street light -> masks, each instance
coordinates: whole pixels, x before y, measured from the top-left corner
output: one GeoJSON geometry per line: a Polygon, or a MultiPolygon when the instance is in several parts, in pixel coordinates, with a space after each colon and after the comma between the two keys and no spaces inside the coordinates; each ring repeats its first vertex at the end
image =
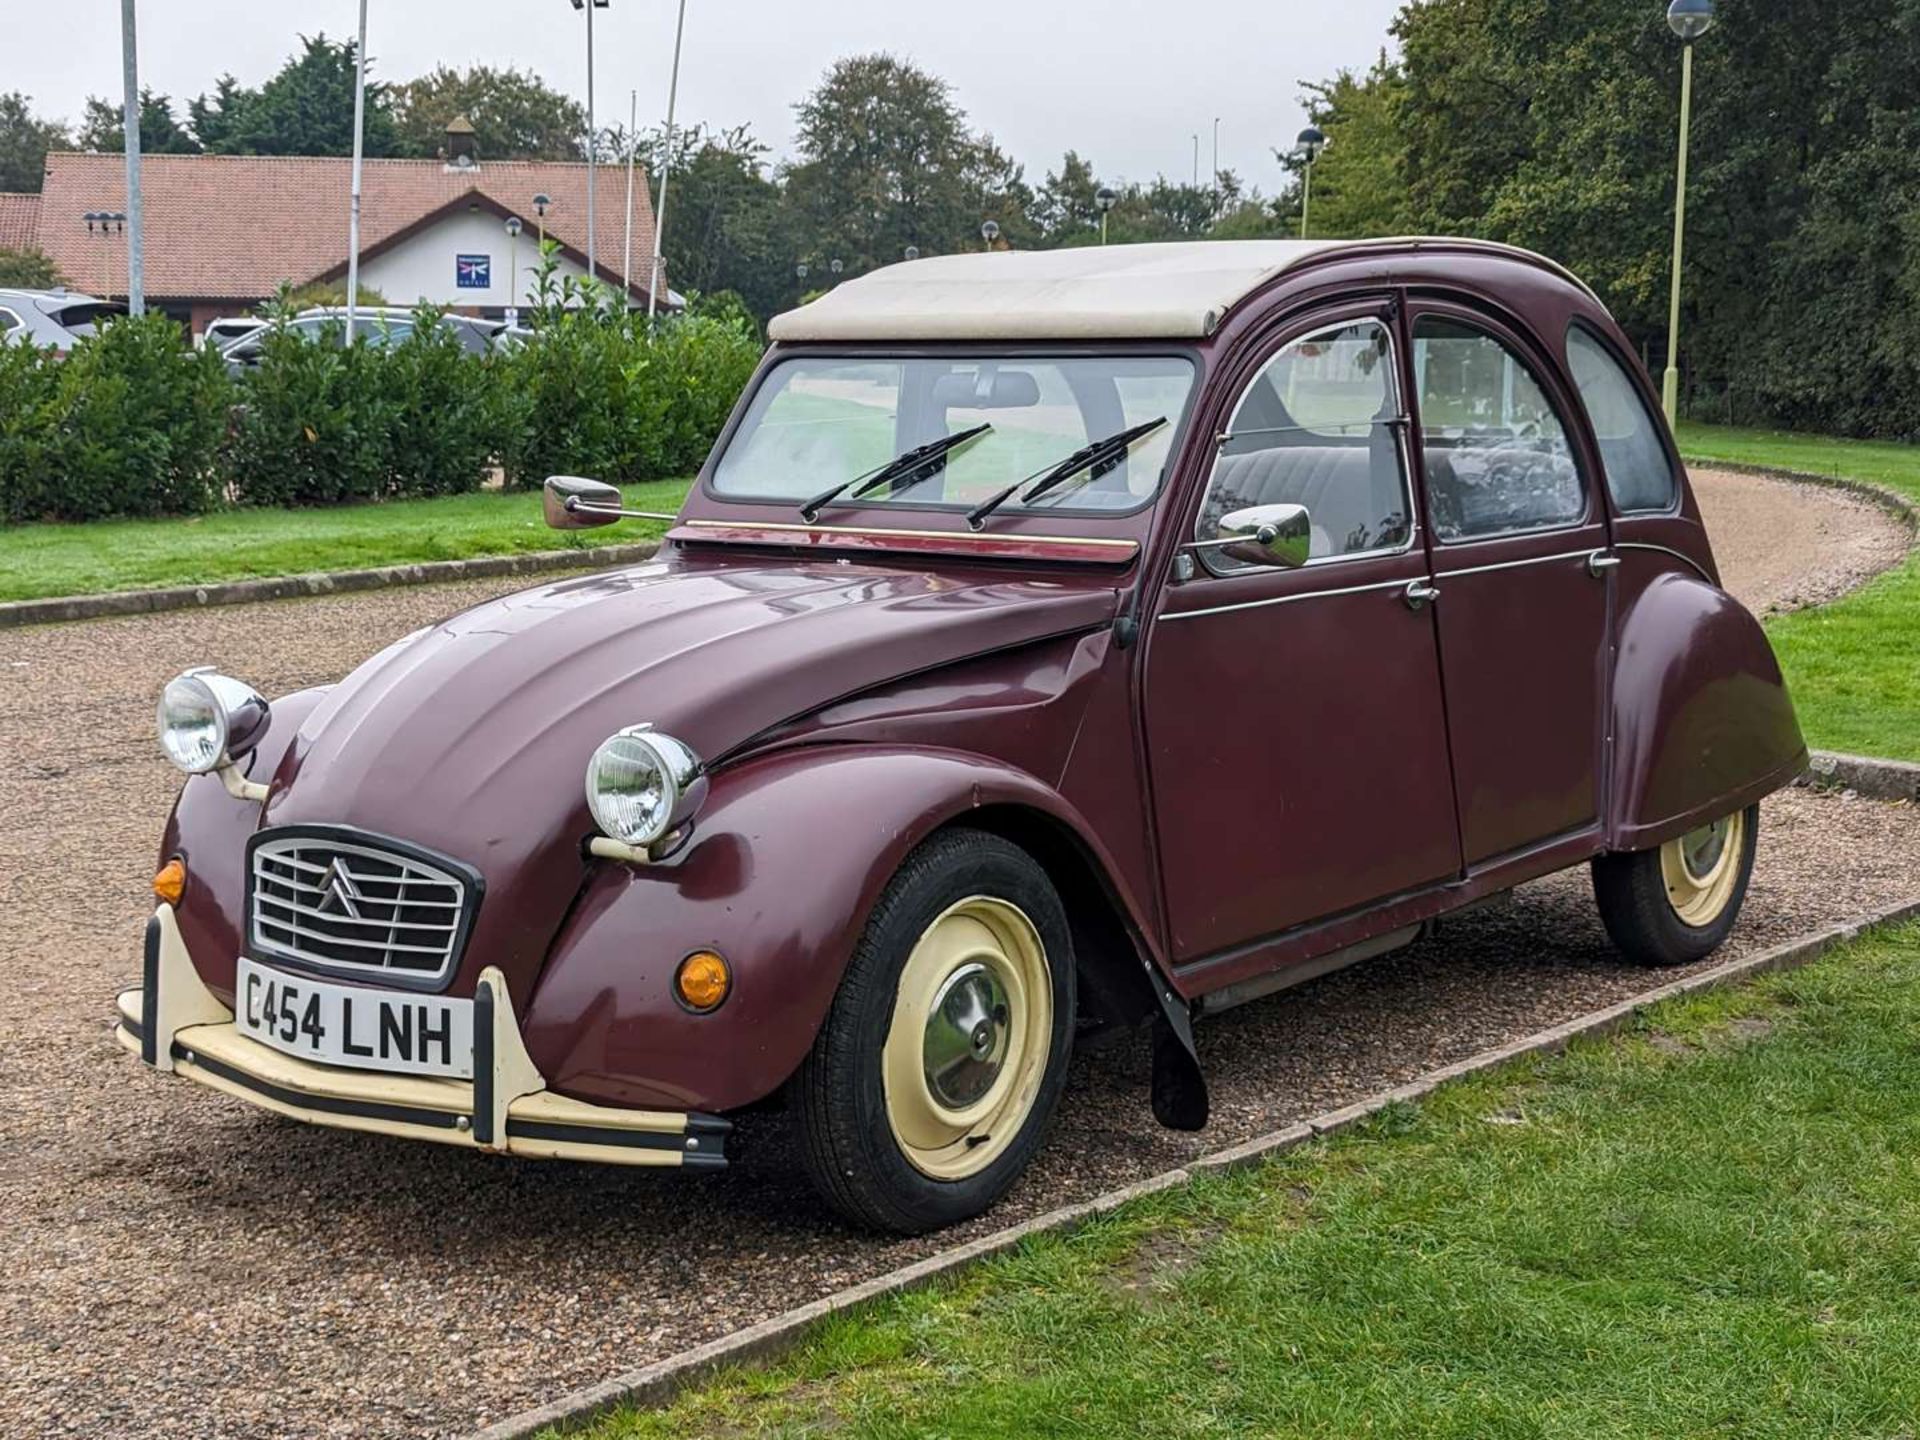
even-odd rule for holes
{"type": "Polygon", "coordinates": [[[509,216],[505,222],[505,229],[510,241],[510,302],[507,308],[507,318],[509,325],[518,325],[518,284],[517,241],[524,225],[518,216],[509,216]]]}
{"type": "Polygon", "coordinates": [[[1303,188],[1301,234],[1303,240],[1307,238],[1311,191],[1311,175],[1313,165],[1327,145],[1327,137],[1318,127],[1310,125],[1299,133],[1296,143],[1303,162],[1303,188]]]}
{"type": "Polygon", "coordinates": [[[917,260],[921,254],[920,248],[916,245],[909,245],[905,247],[903,254],[905,260],[909,262],[917,260]]]}
{"type": "Polygon", "coordinates": [[[829,264],[829,270],[832,276],[837,279],[843,272],[844,266],[843,261],[838,258],[833,258],[829,264]]]}
{"type": "Polygon", "coordinates": [[[1117,203],[1119,196],[1115,190],[1102,185],[1095,193],[1095,204],[1100,214],[1101,244],[1106,246],[1108,239],[1108,216],[1117,203]]]}
{"type": "Polygon", "coordinates": [[[990,219],[983,222],[980,228],[980,233],[987,250],[992,250],[1001,233],[1001,228],[997,221],[990,219]]]}
{"type": "Polygon", "coordinates": [[[532,201],[537,216],[539,241],[543,254],[545,241],[544,217],[552,203],[550,196],[542,192],[534,194],[532,201]]]}
{"type": "Polygon", "coordinates": [[[349,250],[346,281],[347,293],[345,340],[349,348],[354,342],[357,316],[364,142],[367,10],[367,0],[359,0],[354,102],[354,125],[350,185],[349,250]]]}
{"type": "Polygon", "coordinates": [[[1667,366],[1663,382],[1663,409],[1670,427],[1676,421],[1679,382],[1678,351],[1693,62],[1693,43],[1708,32],[1714,22],[1714,0],[1672,0],[1667,13],[1668,25],[1683,44],[1682,89],[1674,225],[1667,366]]]}
{"type": "Polygon", "coordinates": [[[589,279],[598,281],[597,262],[596,190],[595,184],[597,135],[595,130],[593,14],[595,10],[609,8],[610,0],[570,0],[576,12],[584,11],[586,16],[587,70],[587,252],[589,279]]]}

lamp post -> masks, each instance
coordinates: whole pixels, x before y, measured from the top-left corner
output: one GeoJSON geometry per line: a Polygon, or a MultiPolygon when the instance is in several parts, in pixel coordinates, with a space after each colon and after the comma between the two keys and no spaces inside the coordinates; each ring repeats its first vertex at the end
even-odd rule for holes
{"type": "Polygon", "coordinates": [[[131,223],[127,253],[129,314],[136,317],[144,314],[143,213],[140,120],[141,103],[138,83],[135,0],[122,0],[123,79],[124,85],[123,143],[127,213],[131,223]]]}
{"type": "Polygon", "coordinates": [[[1714,22],[1714,0],[1672,0],[1667,12],[1668,25],[1683,42],[1682,86],[1672,261],[1667,365],[1663,381],[1663,409],[1670,428],[1676,420],[1679,384],[1678,351],[1693,62],[1693,43],[1708,32],[1714,22]]]}
{"type": "Polygon", "coordinates": [[[510,326],[517,326],[519,318],[518,300],[519,296],[517,253],[517,242],[523,226],[518,216],[510,216],[505,222],[505,229],[510,241],[510,300],[507,310],[507,321],[510,326]]]}
{"type": "Polygon", "coordinates": [[[550,197],[545,192],[535,194],[532,200],[533,205],[536,211],[539,241],[543,254],[545,241],[544,217],[552,202],[550,197]]]}
{"type": "Polygon", "coordinates": [[[1327,138],[1319,128],[1309,125],[1297,137],[1298,152],[1303,161],[1303,188],[1301,234],[1303,240],[1308,237],[1309,216],[1311,193],[1311,177],[1313,165],[1326,146],[1327,138]]]}
{"type": "Polygon", "coordinates": [[[836,284],[844,269],[844,264],[842,260],[836,257],[831,260],[828,268],[836,284]]]}
{"type": "Polygon", "coordinates": [[[997,221],[988,218],[981,224],[980,231],[986,250],[992,251],[1001,233],[1001,228],[997,221]]]}
{"type": "Polygon", "coordinates": [[[667,206],[668,187],[673,156],[675,113],[686,4],[686,0],[680,0],[670,81],[670,90],[667,120],[665,156],[661,171],[660,195],[654,229],[654,243],[649,288],[649,319],[656,313],[663,249],[663,237],[667,206]]]}
{"type": "Polygon", "coordinates": [[[1101,186],[1095,193],[1095,203],[1100,215],[1101,245],[1106,245],[1108,241],[1108,219],[1118,200],[1118,193],[1109,187],[1101,186]]]}
{"type": "Polygon", "coordinates": [[[919,246],[910,244],[906,246],[903,252],[904,259],[909,262],[917,260],[920,256],[921,252],[919,246]]]}
{"type": "Polygon", "coordinates": [[[584,11],[586,16],[587,76],[587,242],[589,281],[598,282],[597,259],[596,184],[597,133],[595,129],[594,72],[594,38],[593,15],[595,10],[608,8],[611,0],[570,0],[575,11],[584,11]]]}
{"type": "Polygon", "coordinates": [[[364,139],[367,9],[367,0],[360,0],[358,11],[353,143],[351,173],[345,341],[350,348],[354,340],[357,318],[364,139]]]}
{"type": "Polygon", "coordinates": [[[124,212],[89,211],[82,216],[90,235],[98,233],[107,244],[102,268],[104,299],[111,300],[113,293],[111,287],[111,237],[117,233],[124,233],[127,216],[124,212]]]}

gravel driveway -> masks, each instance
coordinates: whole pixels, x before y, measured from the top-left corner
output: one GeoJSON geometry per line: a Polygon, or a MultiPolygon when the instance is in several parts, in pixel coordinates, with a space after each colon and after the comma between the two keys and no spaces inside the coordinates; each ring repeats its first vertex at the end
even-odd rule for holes
{"type": "MultiPolygon", "coordinates": [[[[0,1007],[0,1087],[5,1105],[0,1228],[0,1435],[381,1437],[449,1434],[730,1330],[950,1243],[1226,1145],[1648,987],[1607,948],[1579,873],[1525,888],[1511,905],[1456,921],[1416,948],[1207,1022],[1199,1033],[1215,1088],[1216,1122],[1202,1138],[1158,1130],[1147,1111],[1145,1049],[1130,1043],[1078,1058],[1057,1142],[1004,1206],[962,1233],[920,1242],[880,1242],[838,1229],[793,1175],[773,1116],[745,1121],[735,1170],[697,1178],[494,1159],[425,1145],[311,1130],[140,1069],[108,1036],[111,995],[134,978],[154,846],[175,782],[151,741],[153,694],[187,662],[213,662],[276,692],[334,677],[387,640],[509,584],[487,583],[0,632],[0,870],[7,1000],[0,1007]]],[[[1746,952],[1920,893],[1920,813],[1795,791],[1768,803],[1760,864],[1733,952],[1746,952]]],[[[1722,526],[1728,574],[1772,576],[1776,596],[1800,592],[1830,554],[1808,527],[1853,528],[1852,501],[1798,490],[1769,498],[1765,524],[1722,526]],[[1773,549],[1816,562],[1798,577],[1771,564],[1773,549]]]]}

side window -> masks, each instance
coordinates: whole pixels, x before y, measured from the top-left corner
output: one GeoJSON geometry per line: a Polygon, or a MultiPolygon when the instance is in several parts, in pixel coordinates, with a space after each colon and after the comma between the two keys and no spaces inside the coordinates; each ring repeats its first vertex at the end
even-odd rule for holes
{"type": "Polygon", "coordinates": [[[1676,480],[1654,416],[1639,391],[1621,365],[1597,338],[1577,324],[1568,329],[1567,348],[1571,371],[1599,444],[1609,491],[1620,512],[1666,511],[1673,506],[1677,492],[1676,480]]]}
{"type": "Polygon", "coordinates": [[[21,326],[22,322],[11,310],[0,308],[0,335],[3,335],[21,326]]]}
{"type": "MultiPolygon", "coordinates": [[[[1311,560],[1324,560],[1401,548],[1411,539],[1411,509],[1401,450],[1393,424],[1400,414],[1389,333],[1381,322],[1362,319],[1296,339],[1279,351],[1250,383],[1230,419],[1196,528],[1200,540],[1218,537],[1222,517],[1253,506],[1292,503],[1307,508],[1312,532],[1311,560]]],[[[1216,548],[1198,552],[1216,575],[1254,568],[1216,548]]]]}
{"type": "Polygon", "coordinates": [[[1431,315],[1419,317],[1414,328],[1414,370],[1420,405],[1431,524],[1440,540],[1458,540],[1567,525],[1581,520],[1587,507],[1566,430],[1530,368],[1497,338],[1464,322],[1431,315]]]}

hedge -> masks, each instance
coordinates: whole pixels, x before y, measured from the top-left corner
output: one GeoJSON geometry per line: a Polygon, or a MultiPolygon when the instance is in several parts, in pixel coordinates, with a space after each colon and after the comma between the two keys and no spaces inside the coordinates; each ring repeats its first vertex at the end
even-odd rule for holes
{"type": "Polygon", "coordinates": [[[190,349],[178,324],[158,314],[113,321],[75,343],[66,359],[24,345],[0,346],[0,522],[198,513],[223,505],[318,505],[475,491],[498,466],[510,485],[537,484],[549,473],[572,471],[623,484],[674,477],[698,468],[757,361],[760,345],[750,322],[733,315],[690,314],[651,322],[595,291],[569,285],[549,288],[535,317],[539,338],[518,349],[471,355],[429,308],[416,312],[413,333],[397,343],[316,344],[281,326],[268,332],[259,365],[232,377],[217,352],[190,349]]]}

